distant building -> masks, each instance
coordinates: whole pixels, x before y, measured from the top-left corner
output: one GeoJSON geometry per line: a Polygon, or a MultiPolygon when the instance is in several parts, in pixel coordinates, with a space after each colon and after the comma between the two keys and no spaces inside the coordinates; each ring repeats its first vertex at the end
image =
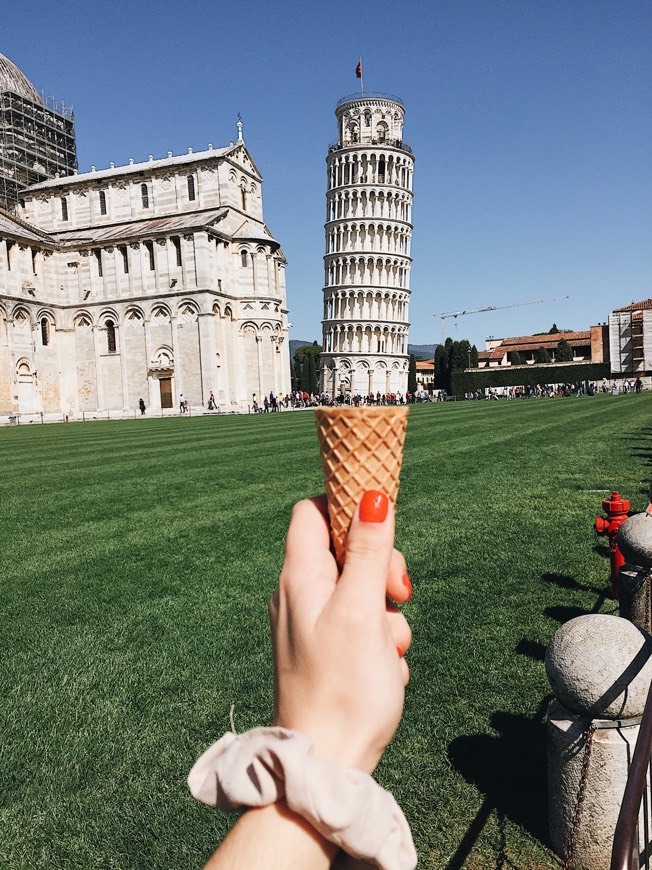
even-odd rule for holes
{"type": "Polygon", "coordinates": [[[478,369],[514,366],[514,359],[519,360],[519,365],[531,365],[535,363],[537,352],[542,347],[546,349],[550,355],[551,361],[555,361],[558,345],[562,339],[570,345],[573,355],[572,363],[601,363],[609,360],[609,345],[608,330],[605,325],[596,325],[585,331],[564,332],[486,340],[486,349],[478,353],[478,369]]]}
{"type": "Polygon", "coordinates": [[[383,94],[367,94],[346,97],[337,104],[338,141],[329,148],[327,159],[328,172],[323,330],[321,365],[321,391],[329,395],[405,392],[407,388],[412,215],[412,181],[414,161],[410,147],[403,141],[404,106],[399,99],[383,94]]]}
{"type": "Polygon", "coordinates": [[[609,317],[609,334],[612,376],[623,379],[640,377],[644,379],[652,375],[652,299],[646,299],[614,310],[609,317]]]}
{"type": "Polygon", "coordinates": [[[50,419],[134,412],[141,397],[149,410],[160,413],[178,408],[180,393],[194,408],[205,406],[212,390],[221,410],[246,410],[255,395],[286,393],[290,388],[285,270],[285,256],[263,221],[262,178],[245,146],[239,121],[237,141],[226,147],[162,159],[54,178],[23,188],[13,214],[0,210],[0,419],[41,414],[50,419]]]}
{"type": "Polygon", "coordinates": [[[50,178],[69,175],[77,169],[77,163],[73,112],[61,103],[53,103],[50,107],[24,75],[8,58],[0,53],[0,207],[10,209],[17,204],[21,190],[50,178]]]}
{"type": "Polygon", "coordinates": [[[416,361],[416,372],[417,386],[419,391],[432,392],[434,387],[434,358],[416,361]]]}

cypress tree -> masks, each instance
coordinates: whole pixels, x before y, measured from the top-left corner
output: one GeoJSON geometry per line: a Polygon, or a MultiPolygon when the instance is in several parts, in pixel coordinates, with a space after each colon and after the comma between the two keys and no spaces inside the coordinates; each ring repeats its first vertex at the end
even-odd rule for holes
{"type": "Polygon", "coordinates": [[[562,339],[558,342],[555,356],[557,362],[568,362],[573,360],[573,351],[571,346],[567,340],[562,339]]]}
{"type": "Polygon", "coordinates": [[[310,378],[309,363],[310,355],[304,353],[302,363],[300,383],[300,387],[301,391],[310,393],[310,378]]]}
{"type": "Polygon", "coordinates": [[[448,375],[448,349],[440,344],[435,348],[435,360],[434,364],[435,372],[435,389],[445,389],[446,387],[448,375]]]}
{"type": "Polygon", "coordinates": [[[408,377],[407,388],[410,393],[414,394],[417,390],[417,377],[416,358],[414,354],[410,354],[409,362],[408,377]]]}
{"type": "Polygon", "coordinates": [[[307,389],[308,392],[316,395],[318,392],[318,383],[316,366],[315,353],[307,353],[307,362],[308,374],[307,378],[309,386],[307,389]]]}

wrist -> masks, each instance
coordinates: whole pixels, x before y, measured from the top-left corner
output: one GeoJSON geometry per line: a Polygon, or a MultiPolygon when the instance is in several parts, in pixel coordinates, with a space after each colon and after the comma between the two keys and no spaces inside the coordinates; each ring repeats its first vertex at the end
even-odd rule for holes
{"type": "Polygon", "coordinates": [[[312,741],[312,755],[317,758],[372,775],[382,756],[385,746],[379,748],[370,744],[368,737],[356,736],[348,723],[344,727],[335,721],[322,719],[317,723],[303,717],[292,717],[291,722],[280,716],[275,720],[274,725],[306,735],[312,741]]]}

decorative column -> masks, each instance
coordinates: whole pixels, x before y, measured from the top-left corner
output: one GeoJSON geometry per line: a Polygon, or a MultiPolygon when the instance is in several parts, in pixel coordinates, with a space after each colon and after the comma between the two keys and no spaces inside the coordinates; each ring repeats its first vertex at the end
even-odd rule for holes
{"type": "Polygon", "coordinates": [[[262,402],[264,398],[262,376],[263,367],[262,350],[262,336],[258,332],[255,337],[257,354],[257,371],[258,393],[259,402],[262,402]]]}
{"type": "Polygon", "coordinates": [[[103,339],[105,340],[105,328],[97,324],[92,327],[94,341],[95,369],[95,373],[97,389],[97,410],[104,410],[104,400],[103,373],[101,365],[102,350],[100,344],[103,339]]]}
{"type": "Polygon", "coordinates": [[[128,384],[127,361],[127,355],[125,347],[125,330],[124,309],[120,314],[119,322],[115,325],[118,335],[118,341],[120,353],[121,387],[123,407],[123,411],[129,410],[128,399],[128,384]]]}
{"type": "Polygon", "coordinates": [[[343,362],[351,373],[349,391],[365,395],[370,389],[374,372],[388,371],[387,382],[377,384],[388,391],[405,393],[407,386],[408,357],[397,344],[393,347],[379,339],[368,348],[348,347],[348,342],[338,341],[329,344],[327,338],[336,327],[364,335],[367,329],[380,335],[393,326],[409,329],[408,315],[411,225],[409,218],[412,199],[412,171],[414,160],[411,149],[403,140],[404,106],[400,99],[386,94],[371,93],[342,98],[336,108],[339,134],[338,141],[330,147],[326,161],[328,182],[325,233],[326,239],[323,336],[320,390],[334,395],[340,389],[328,376],[331,369],[340,370],[343,362]],[[356,306],[355,299],[364,299],[368,293],[380,296],[381,304],[373,304],[363,320],[362,305],[356,306]],[[405,241],[402,250],[396,251],[389,239],[398,233],[405,241]],[[383,295],[389,300],[394,293],[401,305],[382,304],[383,295]],[[392,207],[400,199],[404,206],[400,212],[392,207]],[[352,264],[348,271],[342,268],[342,262],[352,264]]]}
{"type": "Polygon", "coordinates": [[[181,356],[178,338],[178,320],[176,314],[171,314],[170,321],[174,363],[174,385],[176,389],[176,396],[173,396],[173,407],[179,407],[179,395],[186,392],[183,385],[183,376],[181,356]]]}

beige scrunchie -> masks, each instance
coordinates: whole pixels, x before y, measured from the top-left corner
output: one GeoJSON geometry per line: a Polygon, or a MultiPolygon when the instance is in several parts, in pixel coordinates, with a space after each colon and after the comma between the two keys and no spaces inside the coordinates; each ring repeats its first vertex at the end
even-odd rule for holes
{"type": "Polygon", "coordinates": [[[384,870],[413,870],[418,860],[407,821],[391,793],[385,790],[369,775],[362,771],[344,767],[313,756],[311,738],[297,732],[279,727],[257,728],[239,735],[228,732],[198,759],[187,778],[190,791],[196,799],[228,812],[248,807],[263,807],[284,798],[289,808],[305,819],[325,838],[352,856],[384,870]]]}

